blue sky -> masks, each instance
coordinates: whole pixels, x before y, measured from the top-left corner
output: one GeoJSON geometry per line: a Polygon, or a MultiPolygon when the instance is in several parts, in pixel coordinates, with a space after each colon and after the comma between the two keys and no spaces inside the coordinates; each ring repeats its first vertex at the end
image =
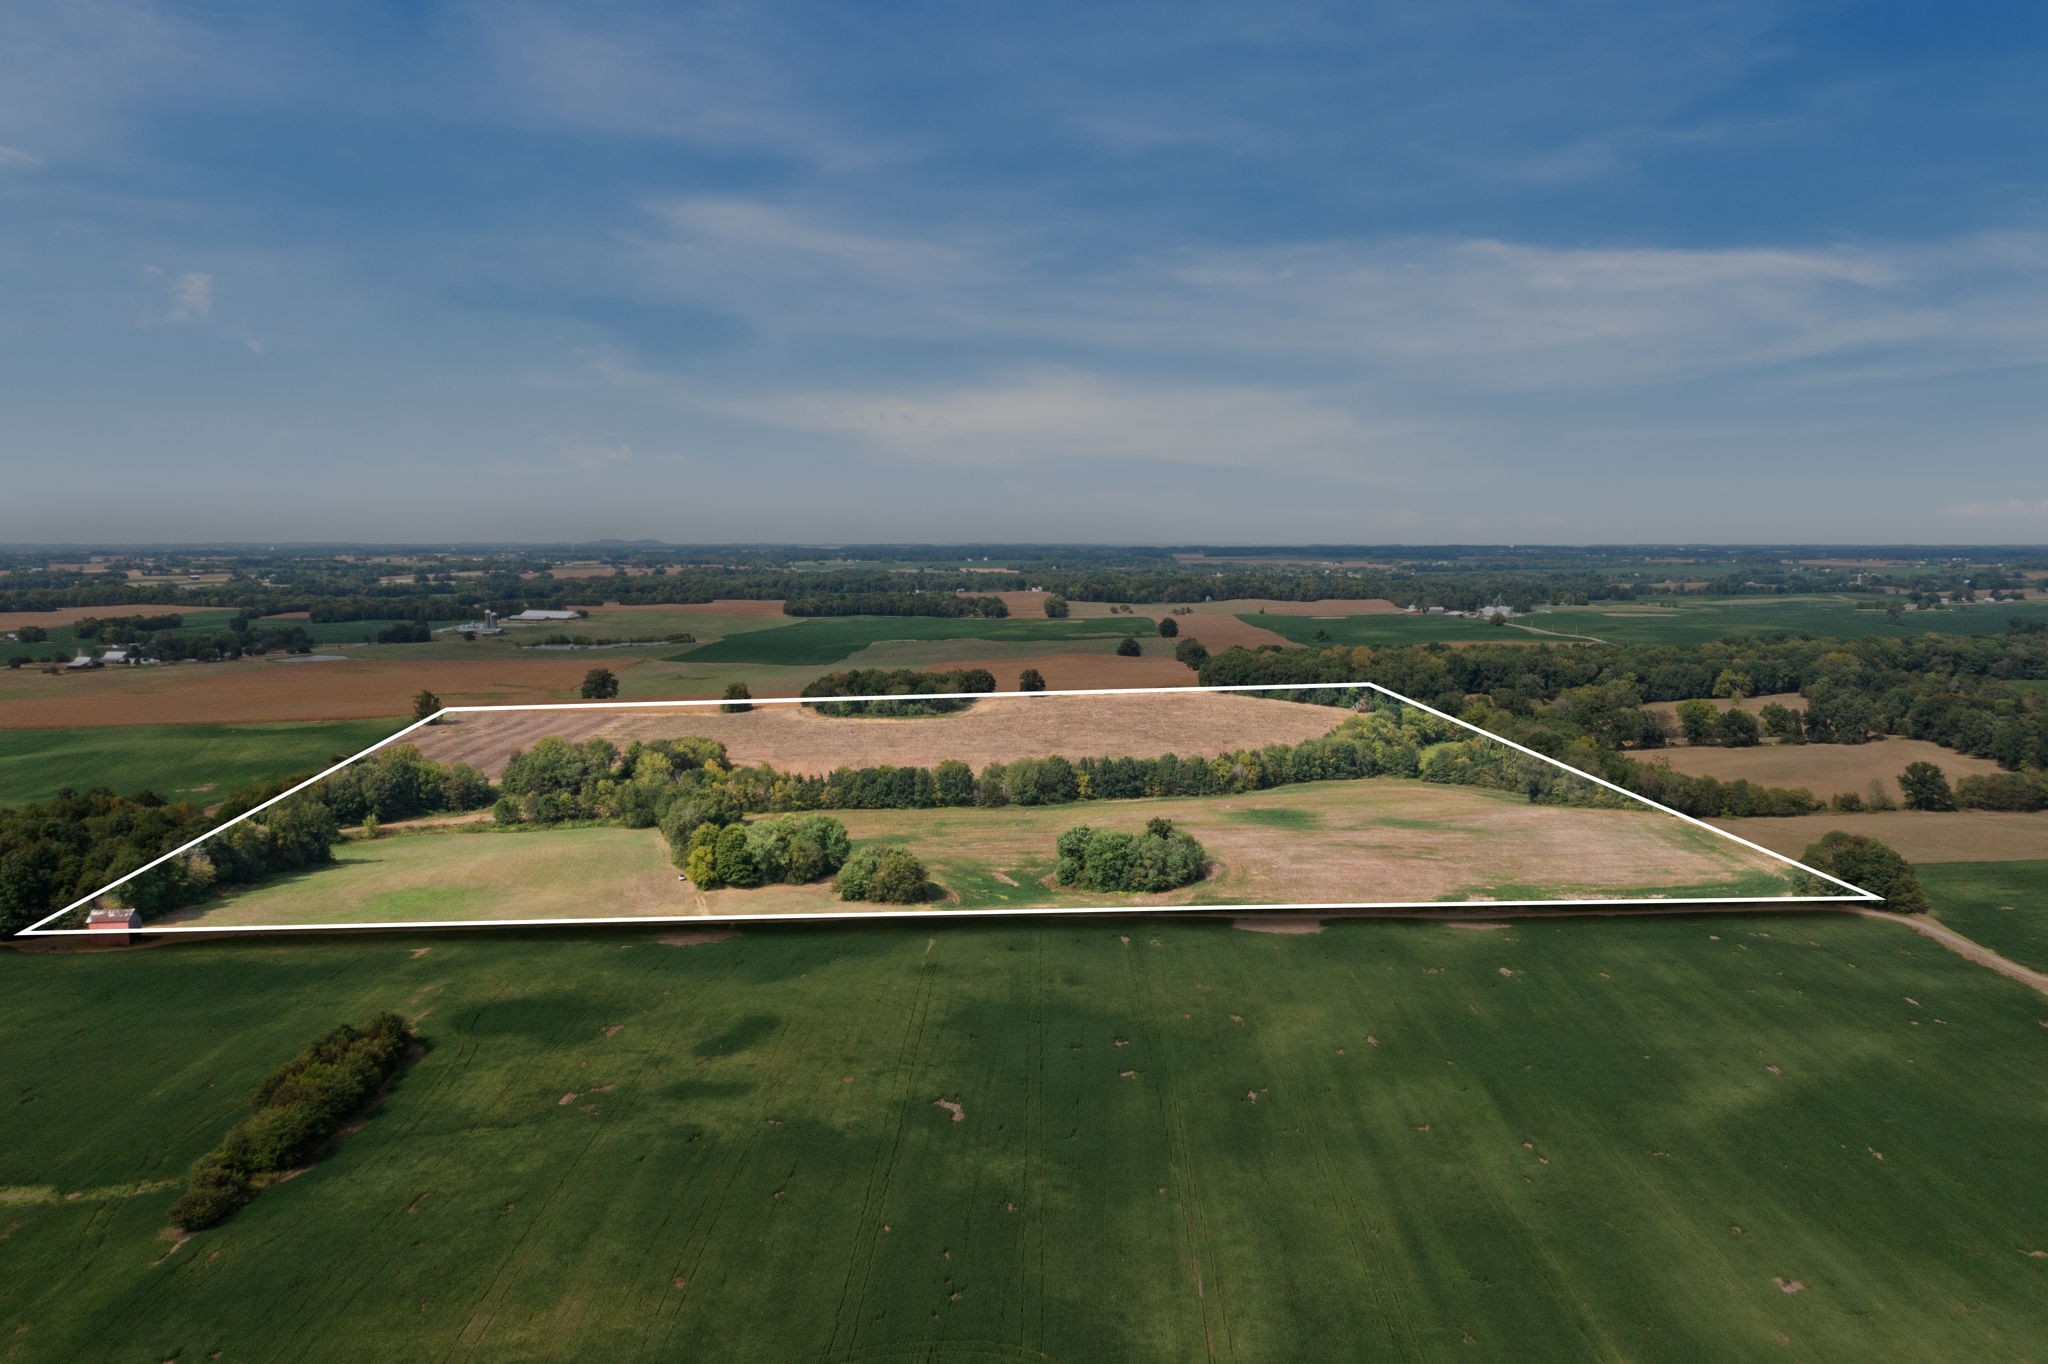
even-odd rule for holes
{"type": "Polygon", "coordinates": [[[1022,4],[1018,5],[41,4],[0,0],[0,540],[477,539],[1339,541],[2048,541],[2048,6],[1821,3],[1022,4]]]}

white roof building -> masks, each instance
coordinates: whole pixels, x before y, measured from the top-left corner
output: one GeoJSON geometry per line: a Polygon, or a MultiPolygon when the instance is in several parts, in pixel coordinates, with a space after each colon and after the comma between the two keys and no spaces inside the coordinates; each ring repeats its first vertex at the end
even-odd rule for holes
{"type": "Polygon", "coordinates": [[[542,623],[572,621],[580,618],[580,613],[568,610],[548,610],[530,609],[502,619],[507,623],[542,623]]]}

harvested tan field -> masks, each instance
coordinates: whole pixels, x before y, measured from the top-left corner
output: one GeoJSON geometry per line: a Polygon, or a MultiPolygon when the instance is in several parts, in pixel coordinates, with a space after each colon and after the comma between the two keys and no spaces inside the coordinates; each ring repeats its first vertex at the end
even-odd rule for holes
{"type": "Polygon", "coordinates": [[[1680,772],[1729,780],[1744,779],[1760,785],[1804,788],[1823,798],[1845,791],[1865,795],[1870,784],[1878,781],[1893,800],[1901,799],[1898,776],[1910,762],[1930,762],[1941,768],[1952,782],[1964,776],[1990,774],[2000,769],[1990,760],[1962,755],[1924,740],[1892,738],[1860,745],[1825,744],[1767,745],[1746,748],[1682,747],[1667,749],[1647,756],[1647,761],[1662,762],[1680,772]]]}
{"type": "Polygon", "coordinates": [[[673,613],[749,617],[781,617],[784,604],[782,599],[716,599],[705,603],[681,604],[622,604],[609,601],[592,611],[592,617],[620,614],[673,613]]]}
{"type": "Polygon", "coordinates": [[[1751,841],[1795,858],[1826,833],[1837,830],[1879,838],[1912,862],[2009,861],[2048,859],[2048,813],[1891,811],[1848,814],[1822,814],[1784,818],[1722,818],[1709,822],[1751,841]]]}
{"type": "Polygon", "coordinates": [[[495,658],[481,661],[420,661],[373,659],[288,663],[269,659],[217,664],[180,664],[54,676],[22,671],[0,677],[0,728],[51,728],[159,724],[374,718],[409,713],[414,695],[424,687],[451,704],[499,704],[552,701],[572,694],[590,665],[586,659],[495,658]]]}
{"type": "Polygon", "coordinates": [[[1048,593],[1028,591],[1008,591],[985,594],[995,596],[1004,602],[1011,617],[1021,619],[1045,619],[1043,605],[1048,593]]]}
{"type": "Polygon", "coordinates": [[[157,615],[207,610],[219,610],[224,608],[195,607],[174,603],[151,603],[60,608],[49,611],[0,612],[0,631],[11,631],[25,625],[52,627],[69,625],[82,618],[133,615],[157,615]]]}
{"type": "MultiPolygon", "coordinates": [[[[1714,698],[1710,702],[1718,712],[1723,712],[1734,706],[1753,714],[1758,713],[1763,705],[1773,703],[1803,713],[1807,706],[1807,698],[1797,693],[1782,693],[1740,699],[1714,698]]],[[[1677,706],[1682,703],[1674,701],[1648,702],[1643,708],[1649,711],[1659,712],[1675,720],[1677,706]]]]}
{"type": "Polygon", "coordinates": [[[310,611],[295,611],[291,612],[276,613],[261,618],[267,620],[310,620],[310,611]]]}
{"type": "Polygon", "coordinates": [[[990,700],[953,715],[903,719],[830,717],[793,705],[762,705],[750,712],[729,715],[709,706],[635,710],[594,709],[451,716],[413,736],[422,752],[439,760],[466,762],[496,777],[512,752],[551,734],[577,741],[601,736],[622,747],[631,741],[699,735],[725,743],[732,760],[804,774],[825,774],[840,766],[933,765],[950,758],[979,766],[1031,756],[1157,756],[1168,752],[1209,755],[1276,742],[1291,743],[1326,733],[1348,713],[1339,709],[1230,694],[1192,692],[1180,694],[990,700]]]}

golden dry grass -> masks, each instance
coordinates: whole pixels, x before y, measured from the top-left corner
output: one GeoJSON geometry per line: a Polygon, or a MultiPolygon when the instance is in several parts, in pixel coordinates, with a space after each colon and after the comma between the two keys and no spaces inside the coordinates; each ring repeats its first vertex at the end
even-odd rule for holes
{"type": "Polygon", "coordinates": [[[744,764],[768,763],[783,771],[815,775],[843,766],[923,765],[955,758],[975,766],[1045,755],[1150,757],[1168,753],[1209,755],[1277,742],[1291,743],[1326,733],[1348,713],[1337,709],[1240,695],[1192,692],[1181,694],[984,700],[965,712],[942,716],[900,719],[826,716],[794,705],[760,705],[750,712],[728,715],[711,706],[623,710],[609,709],[453,715],[413,736],[422,752],[438,760],[467,762],[492,776],[501,772],[509,754],[551,734],[577,741],[599,736],[618,744],[696,734],[725,743],[732,761],[744,764]]]}
{"type": "Polygon", "coordinates": [[[1952,782],[1964,776],[1989,774],[2000,770],[1993,761],[1956,753],[1927,741],[1895,737],[1860,745],[1817,744],[1756,746],[1744,748],[1704,747],[1676,747],[1648,756],[1647,761],[1664,763],[1683,774],[1712,776],[1727,781],[1742,779],[1765,786],[1805,788],[1823,799],[1842,791],[1865,795],[1872,781],[1879,783],[1894,801],[1901,798],[1897,777],[1912,762],[1930,762],[1941,768],[1952,782]]]}
{"type": "Polygon", "coordinates": [[[1830,813],[1786,818],[1730,818],[1709,821],[1739,836],[1795,858],[1829,831],[1839,830],[1878,838],[1914,862],[2022,861],[2048,859],[2048,813],[1892,811],[1849,814],[1830,813]]]}

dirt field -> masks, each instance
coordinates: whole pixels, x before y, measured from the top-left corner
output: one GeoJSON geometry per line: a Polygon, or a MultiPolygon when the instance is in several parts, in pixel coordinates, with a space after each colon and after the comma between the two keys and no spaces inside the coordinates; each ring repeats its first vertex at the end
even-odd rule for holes
{"type": "Polygon", "coordinates": [[[727,714],[710,707],[645,710],[602,709],[452,716],[414,735],[420,751],[437,760],[466,762],[495,777],[511,753],[551,734],[577,740],[602,736],[617,744],[694,734],[719,740],[738,764],[770,763],[782,771],[821,775],[841,766],[926,765],[957,758],[976,767],[1026,756],[1157,756],[1168,752],[1209,755],[1276,742],[1292,743],[1330,731],[1347,713],[1339,709],[1236,695],[1192,692],[1186,695],[1063,697],[981,702],[968,711],[944,716],[903,719],[829,717],[789,705],[761,706],[747,713],[727,714]]]}
{"type": "Polygon", "coordinates": [[[431,689],[449,704],[498,704],[551,701],[570,696],[591,664],[587,657],[539,659],[501,657],[477,662],[379,659],[289,663],[269,659],[217,664],[179,664],[53,676],[27,670],[0,674],[0,728],[49,728],[155,724],[375,718],[407,713],[418,690],[431,689]]]}
{"type": "MultiPolygon", "coordinates": [[[[999,690],[1015,690],[1020,672],[1024,667],[1037,667],[1050,689],[1133,688],[1195,686],[1198,680],[1195,672],[1168,656],[1121,657],[1109,652],[1093,653],[1073,652],[991,659],[971,658],[948,658],[919,666],[952,669],[986,668],[997,678],[999,690]]],[[[869,666],[858,655],[845,666],[869,666]]],[[[961,641],[958,647],[964,652],[974,647],[975,641],[961,641]]]]}
{"type": "Polygon", "coordinates": [[[1822,814],[1784,818],[1745,818],[1717,819],[1709,822],[1751,841],[1795,858],[1823,835],[1836,829],[1878,838],[1914,862],[2018,861],[2048,859],[2048,813],[1894,811],[1850,814],[1822,814]]]}
{"type": "Polygon", "coordinates": [[[46,627],[69,625],[82,618],[133,615],[159,615],[171,613],[223,609],[158,603],[152,604],[112,605],[60,608],[50,611],[0,612],[0,632],[12,631],[24,625],[38,625],[46,627]]]}
{"type": "Polygon", "coordinates": [[[1943,769],[1952,783],[1963,776],[1989,774],[2000,770],[1993,761],[1959,754],[1926,741],[1895,737],[1860,745],[1819,744],[1755,746],[1746,748],[1676,747],[1648,755],[1647,761],[1662,762],[1680,772],[1728,780],[1745,779],[1761,785],[1807,789],[1823,799],[1842,791],[1865,795],[1871,782],[1879,782],[1894,801],[1902,798],[1897,777],[1909,763],[1927,761],[1943,769]]]}
{"type": "Polygon", "coordinates": [[[1024,619],[1045,619],[1043,604],[1048,594],[1043,592],[1021,591],[1007,591],[988,594],[996,596],[1004,602],[1011,618],[1024,619]]]}

